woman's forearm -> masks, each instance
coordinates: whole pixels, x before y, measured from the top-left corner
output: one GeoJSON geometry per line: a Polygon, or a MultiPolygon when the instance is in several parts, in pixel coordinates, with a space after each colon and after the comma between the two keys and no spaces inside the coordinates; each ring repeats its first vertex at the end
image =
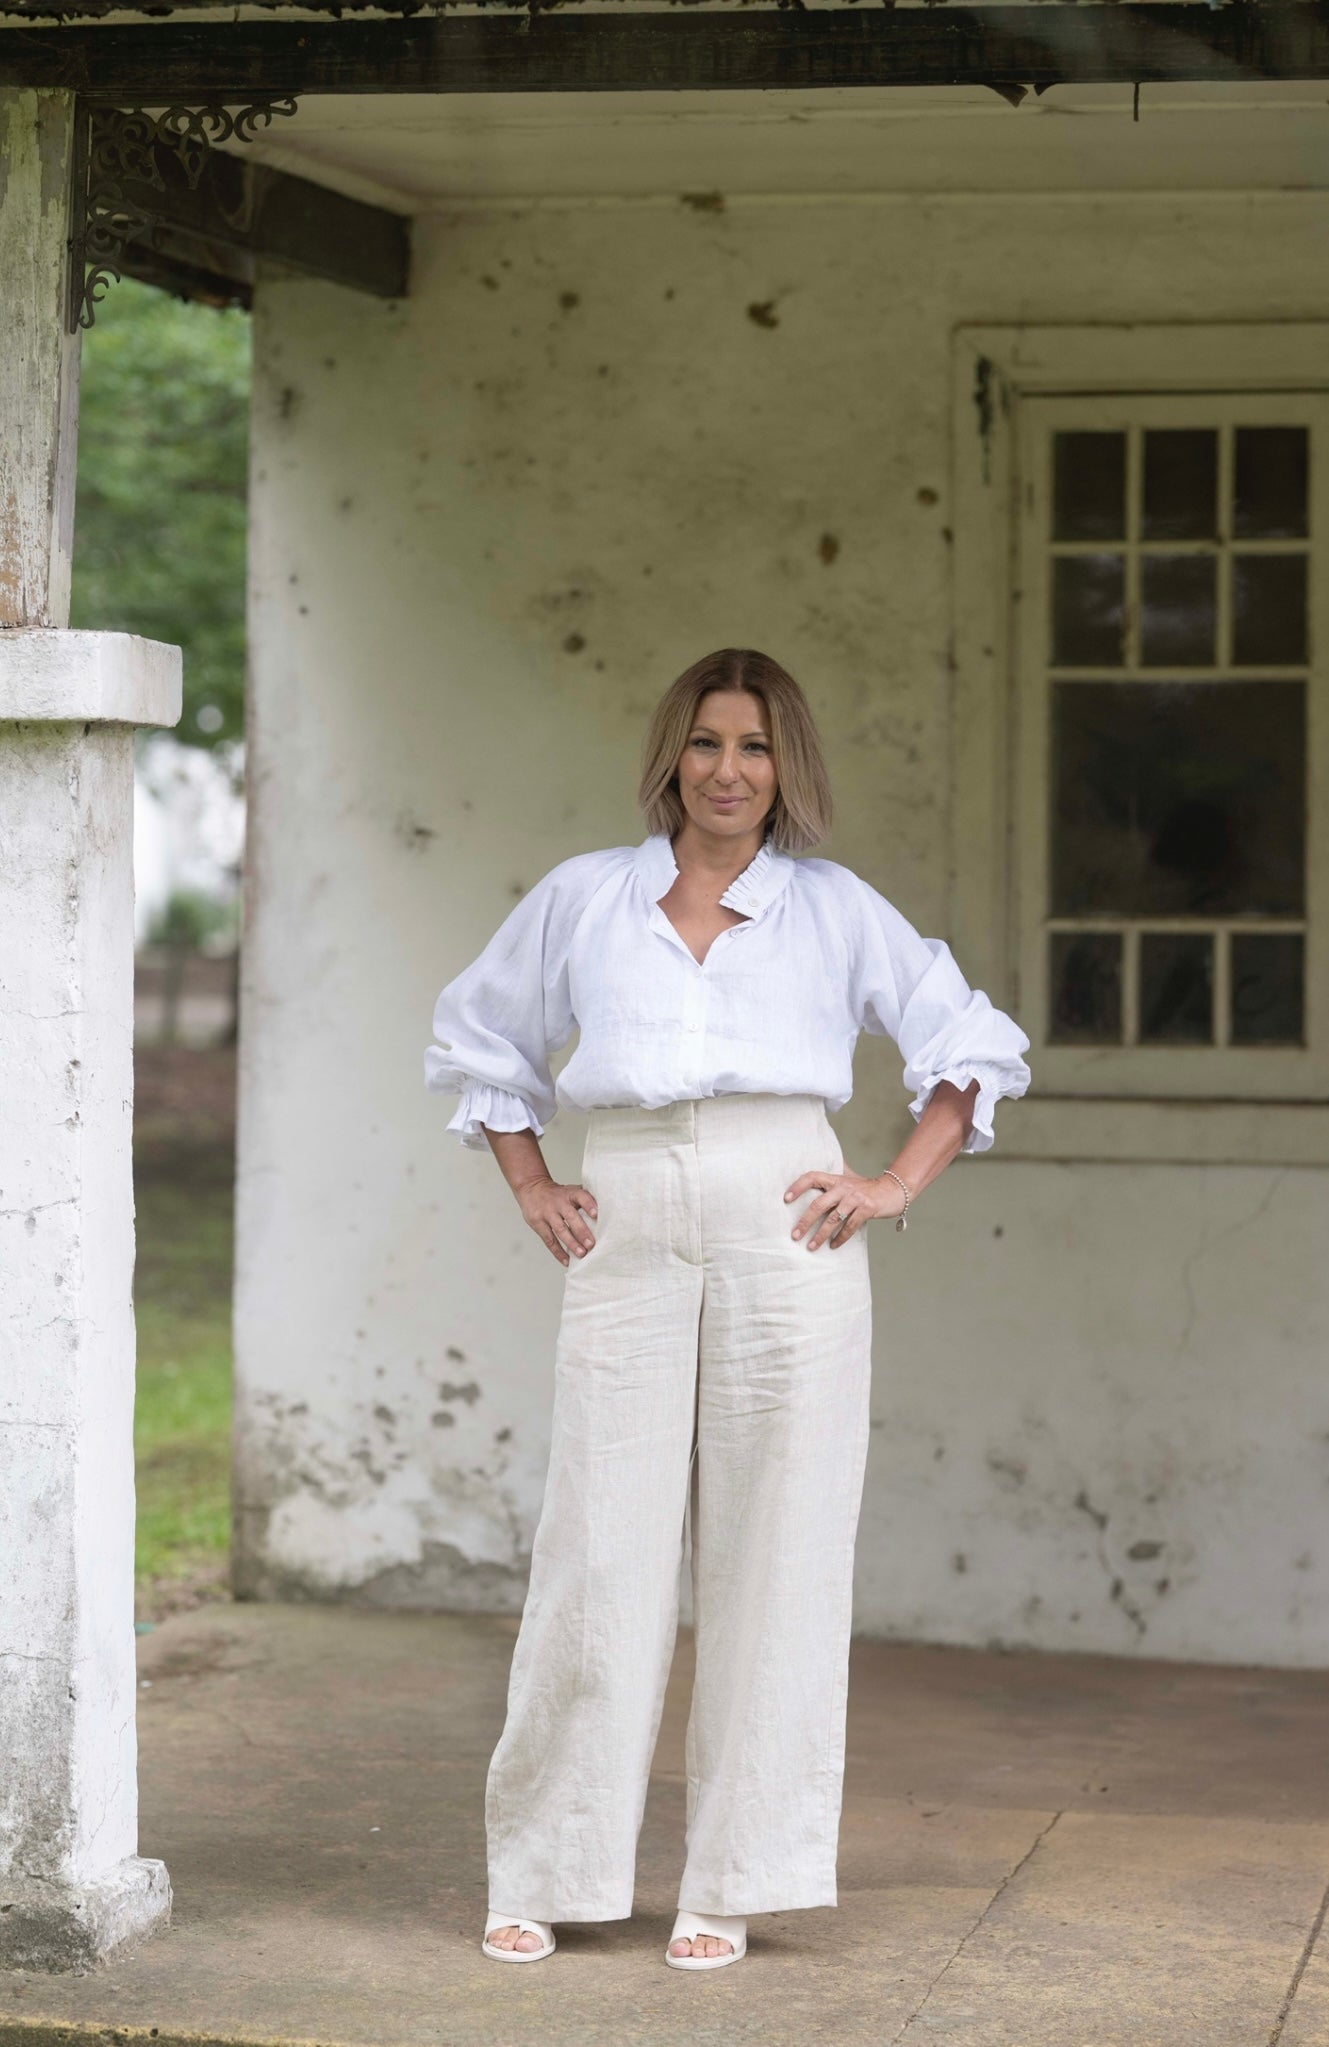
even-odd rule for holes
{"type": "Polygon", "coordinates": [[[552,1180],[537,1137],[533,1130],[501,1131],[482,1125],[503,1176],[515,1195],[533,1184],[552,1180]]]}
{"type": "Polygon", "coordinates": [[[498,1164],[527,1222],[562,1266],[568,1269],[574,1257],[583,1257],[594,1247],[595,1238],[588,1224],[599,1217],[594,1195],[582,1185],[562,1185],[548,1171],[536,1134],[531,1129],[509,1132],[497,1131],[482,1123],[498,1164]]]}
{"type": "Polygon", "coordinates": [[[889,1168],[903,1180],[914,1197],[938,1178],[947,1165],[959,1154],[970,1131],[979,1082],[975,1079],[962,1091],[945,1079],[938,1083],[924,1111],[889,1168]]]}

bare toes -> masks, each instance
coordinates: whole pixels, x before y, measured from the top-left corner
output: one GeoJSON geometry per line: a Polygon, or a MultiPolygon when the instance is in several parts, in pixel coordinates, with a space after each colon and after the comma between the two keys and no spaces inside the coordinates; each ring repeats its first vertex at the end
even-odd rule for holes
{"type": "Polygon", "coordinates": [[[732,1944],[726,1939],[714,1936],[700,1935],[690,1940],[681,1936],[671,1944],[671,1952],[677,1956],[690,1956],[697,1959],[710,1958],[732,1951],[732,1944]]]}
{"type": "Polygon", "coordinates": [[[509,1952],[515,1948],[530,1952],[542,1945],[537,1936],[519,1930],[515,1923],[496,1929],[488,1936],[489,1944],[509,1952]]]}

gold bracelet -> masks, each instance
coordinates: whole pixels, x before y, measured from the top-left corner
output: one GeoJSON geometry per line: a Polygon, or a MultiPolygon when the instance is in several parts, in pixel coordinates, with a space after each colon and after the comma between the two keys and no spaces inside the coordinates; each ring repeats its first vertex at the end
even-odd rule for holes
{"type": "Polygon", "coordinates": [[[883,1169],[882,1176],[894,1179],[904,1192],[905,1198],[905,1206],[896,1219],[896,1232],[902,1232],[907,1228],[906,1215],[911,1198],[911,1191],[901,1177],[891,1169],[883,1169]]]}

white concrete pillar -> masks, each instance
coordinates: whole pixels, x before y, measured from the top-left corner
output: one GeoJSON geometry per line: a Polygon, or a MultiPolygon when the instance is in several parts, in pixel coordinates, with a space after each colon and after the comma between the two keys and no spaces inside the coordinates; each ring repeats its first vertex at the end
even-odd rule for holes
{"type": "Polygon", "coordinates": [[[180,650],[124,635],[16,628],[0,634],[0,1250],[0,1965],[29,1968],[84,1968],[169,1917],[170,1889],[164,1864],[138,1858],[133,1600],[134,1494],[132,1437],[135,1349],[132,1286],[133,726],[175,723],[180,713],[180,650]]]}
{"type": "Polygon", "coordinates": [[[171,1892],[164,1864],[137,1857],[134,1629],[132,1034],[133,963],[133,727],[177,722],[180,712],[180,650],[124,635],[67,631],[79,353],[65,321],[72,96],[0,90],[0,1966],[84,1969],[168,1918],[171,1892]]]}

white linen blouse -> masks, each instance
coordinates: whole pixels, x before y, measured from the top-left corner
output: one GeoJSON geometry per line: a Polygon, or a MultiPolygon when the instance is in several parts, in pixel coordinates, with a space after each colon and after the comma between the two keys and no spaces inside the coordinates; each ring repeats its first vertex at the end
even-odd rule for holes
{"type": "Polygon", "coordinates": [[[887,899],[850,869],[829,859],[785,854],[768,840],[718,900],[745,919],[716,936],[700,964],[659,905],[678,873],[668,833],[654,833],[638,844],[581,853],[559,863],[525,893],[480,955],[438,995],[424,1068],[427,1089],[462,1096],[448,1127],[470,1149],[489,1149],[483,1128],[543,1131],[560,1107],[654,1106],[738,1091],[818,1094],[833,1113],[852,1095],[852,1054],[859,1032],[890,1036],[904,1055],[910,1113],[919,1118],[939,1081],[980,1082],[965,1152],[990,1149],[996,1100],[1024,1093],[1031,1075],[1021,1056],[1031,1041],[1013,1020],[967,983],[944,940],[922,937],[887,899]],[[548,1059],[576,1030],[578,1047],[553,1083],[548,1059]]]}

